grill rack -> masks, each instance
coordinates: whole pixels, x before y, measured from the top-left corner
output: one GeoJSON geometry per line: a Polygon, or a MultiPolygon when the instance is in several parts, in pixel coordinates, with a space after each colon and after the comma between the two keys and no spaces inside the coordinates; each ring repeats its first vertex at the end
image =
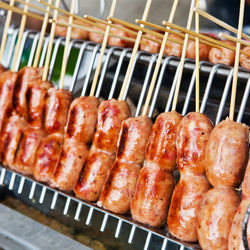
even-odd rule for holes
{"type": "MultiPolygon", "coordinates": [[[[93,214],[97,213],[101,214],[101,221],[100,231],[105,231],[107,223],[111,218],[117,220],[116,227],[114,234],[115,238],[121,237],[121,230],[129,225],[129,233],[127,239],[128,243],[132,246],[136,245],[136,241],[132,239],[138,230],[144,232],[144,237],[140,239],[140,244],[144,244],[144,249],[154,249],[152,245],[157,242],[158,249],[166,249],[166,247],[173,249],[198,249],[200,245],[194,244],[184,243],[170,236],[165,228],[159,230],[150,228],[133,221],[129,215],[121,216],[110,212],[98,207],[93,203],[89,203],[81,200],[70,194],[51,188],[45,184],[41,184],[30,177],[26,177],[7,168],[0,167],[1,172],[0,177],[0,185],[4,185],[20,199],[33,200],[35,193],[39,193],[38,203],[36,202],[36,206],[48,203],[48,193],[50,193],[51,199],[48,214],[55,209],[59,200],[63,200],[64,204],[62,214],[66,216],[70,210],[70,206],[74,201],[78,204],[73,218],[76,222],[81,219],[83,209],[88,210],[85,223],[86,225],[90,225],[94,218],[93,214]]],[[[223,117],[224,113],[228,114],[227,98],[230,94],[230,90],[233,74],[233,68],[221,64],[216,65],[206,62],[200,62],[200,66],[201,76],[206,74],[207,80],[204,86],[204,92],[201,96],[201,103],[200,112],[208,113],[212,106],[213,121],[217,124],[223,117]],[[210,97],[210,93],[216,77],[222,78],[224,84],[222,88],[220,100],[215,103],[210,97]],[[217,108],[216,116],[214,110],[217,108]]],[[[87,95],[98,56],[100,45],[92,42],[74,40],[70,42],[69,51],[69,58],[76,48],[78,55],[76,59],[72,76],[66,85],[76,96],[80,94],[87,95]],[[86,68],[86,61],[87,60],[88,68],[86,68]]],[[[105,95],[105,91],[109,93],[104,97],[109,99],[116,96],[122,81],[122,72],[131,55],[131,49],[113,47],[106,49],[102,70],[99,79],[96,92],[96,97],[105,95]],[[109,85],[110,91],[105,89],[109,85]]],[[[136,87],[140,89],[140,94],[137,94],[137,102],[135,114],[138,115],[141,111],[153,71],[157,56],[146,52],[140,51],[137,55],[133,70],[133,74],[129,80],[129,84],[126,90],[126,95],[124,99],[133,95],[133,88],[136,87]],[[144,67],[144,77],[140,74],[139,80],[135,77],[138,65],[144,67]]],[[[157,81],[148,116],[152,116],[161,94],[168,100],[164,105],[163,111],[169,111],[172,103],[177,74],[176,71],[179,59],[174,57],[167,57],[162,59],[162,64],[157,81]],[[171,85],[165,84],[166,77],[171,79],[171,85]]],[[[245,107],[249,101],[250,83],[250,72],[241,68],[239,74],[239,86],[238,93],[241,89],[241,94],[237,96],[238,102],[236,106],[237,122],[244,120],[248,125],[250,120],[250,111],[245,107]]],[[[184,115],[192,109],[191,105],[194,92],[195,76],[194,60],[186,59],[184,71],[190,76],[184,92],[180,92],[179,96],[182,101],[182,108],[177,107],[178,111],[184,115]]],[[[23,62],[23,57],[28,49],[30,49],[27,65],[31,66],[40,33],[30,30],[26,30],[23,36],[17,62],[17,70],[23,62]]],[[[15,47],[15,42],[18,35],[18,29],[9,29],[8,47],[5,51],[4,58],[7,59],[4,66],[8,67],[11,63],[15,47]]],[[[64,44],[65,38],[60,37],[55,39],[48,78],[53,80],[54,72],[56,68],[57,58],[60,53],[60,49],[64,44]]],[[[48,37],[46,37],[44,43],[43,49],[40,60],[39,66],[43,65],[48,44],[48,37]]]]}

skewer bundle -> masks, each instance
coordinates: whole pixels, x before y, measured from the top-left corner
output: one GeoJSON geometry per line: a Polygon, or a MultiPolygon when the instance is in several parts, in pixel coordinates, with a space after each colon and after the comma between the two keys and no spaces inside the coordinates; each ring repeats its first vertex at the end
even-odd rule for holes
{"type": "MultiPolygon", "coordinates": [[[[97,201],[98,205],[117,213],[124,214],[131,210],[132,217],[139,222],[155,227],[164,226],[166,219],[170,234],[181,240],[193,242],[199,240],[202,248],[219,249],[227,248],[230,227],[240,201],[235,189],[242,181],[248,157],[248,126],[233,122],[240,54],[244,55],[248,52],[241,50],[241,44],[249,45],[240,39],[247,36],[242,34],[244,0],[241,4],[237,38],[225,37],[236,42],[236,47],[199,33],[199,15],[208,16],[199,9],[199,1],[192,0],[186,29],[172,23],[179,0],[174,1],[168,22],[163,22],[167,27],[157,26],[146,21],[152,0],[147,0],[142,20],[136,20],[140,25],[130,24],[113,17],[117,0],[113,0],[109,16],[106,22],[87,16],[80,18],[73,14],[75,0],[69,13],[58,8],[60,0],[54,6],[49,2],[39,1],[47,6],[33,67],[23,69],[17,73],[17,52],[15,52],[12,72],[1,67],[0,82],[1,91],[0,100],[2,109],[0,115],[0,129],[1,137],[0,150],[2,163],[24,174],[33,174],[37,180],[48,183],[52,186],[67,191],[74,191],[77,197],[90,201],[97,201]],[[209,118],[199,112],[199,76],[200,48],[204,45],[236,51],[234,65],[235,65],[230,112],[230,120],[223,121],[214,128],[209,118]],[[83,25],[73,23],[74,19],[101,29],[102,43],[99,60],[94,76],[89,96],[82,96],[71,102],[72,94],[63,88],[68,56],[68,48],[73,27],[82,29],[83,25]],[[102,61],[110,36],[133,42],[134,46],[118,100],[112,99],[104,101],[99,105],[98,98],[94,96],[102,65],[102,61]],[[126,94],[139,45],[147,44],[148,40],[160,44],[159,53],[141,117],[129,118],[130,112],[126,101],[126,94]],[[172,106],[172,111],[160,114],[153,125],[147,114],[164,53],[170,41],[181,45],[180,61],[173,86],[174,96],[173,100],[169,99],[166,111],[172,106]],[[183,118],[176,110],[186,54],[190,40],[195,41],[196,89],[195,112],[191,112],[183,118]],[[53,88],[47,77],[55,32],[58,24],[67,27],[63,61],[58,90],[53,88]],[[211,242],[207,226],[213,215],[205,216],[211,207],[225,206],[231,198],[233,206],[223,214],[227,228],[215,232],[224,240],[215,239],[211,242]],[[52,22],[49,44],[44,69],[37,68],[47,23],[52,22]],[[119,35],[114,36],[112,28],[123,30],[136,37],[127,39],[119,35]],[[181,177],[176,187],[172,173],[177,164],[181,177]],[[192,19],[195,13],[195,32],[190,31],[192,19]],[[164,34],[147,29],[144,25],[162,30],[164,34]],[[5,102],[8,87],[8,96],[13,96],[13,102],[5,102]],[[62,12],[67,16],[61,22],[57,12],[62,12]],[[223,163],[218,164],[214,155],[218,155],[223,163]],[[225,170],[225,176],[217,175],[221,169],[225,170]],[[218,137],[223,130],[225,141],[218,137]],[[220,147],[227,148],[226,154],[219,150],[220,147]],[[232,164],[228,164],[228,158],[234,158],[232,164]],[[27,111],[26,96],[30,107],[27,111]],[[39,106],[35,103],[39,95],[39,106]],[[143,32],[156,36],[143,35],[143,32]],[[52,12],[53,20],[48,18],[52,12]],[[209,182],[216,188],[211,189],[209,182]],[[222,194],[224,199],[218,201],[222,194]]],[[[2,57],[12,10],[23,14],[16,51],[20,45],[30,4],[28,0],[23,11],[13,7],[13,0],[8,7],[2,3],[0,5],[9,10],[0,52],[2,57]]],[[[233,236],[236,229],[232,229],[229,242],[236,245],[233,236]]],[[[248,201],[248,195],[244,193],[244,202],[248,201]]],[[[224,26],[232,30],[232,28],[220,22],[224,26]]],[[[94,29],[86,27],[89,32],[94,29]]]]}

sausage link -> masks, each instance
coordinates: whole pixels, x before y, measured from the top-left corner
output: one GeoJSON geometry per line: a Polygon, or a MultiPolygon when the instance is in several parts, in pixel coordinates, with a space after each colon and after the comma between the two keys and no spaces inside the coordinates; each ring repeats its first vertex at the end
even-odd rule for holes
{"type": "Polygon", "coordinates": [[[228,240],[230,228],[232,224],[235,213],[240,202],[239,196],[235,190],[231,188],[223,187],[215,187],[207,192],[204,197],[201,204],[199,211],[198,218],[198,236],[200,245],[202,249],[210,250],[228,250],[228,240]]]}
{"type": "Polygon", "coordinates": [[[154,227],[161,227],[164,223],[167,217],[167,213],[175,183],[172,172],[176,166],[176,140],[177,128],[183,116],[174,111],[160,114],[157,118],[152,130],[146,150],[145,163],[139,174],[134,198],[132,199],[130,207],[132,216],[133,218],[141,223],[147,224],[154,227]]]}
{"type": "Polygon", "coordinates": [[[143,41],[147,44],[140,44],[140,50],[142,50],[152,53],[159,53],[161,45],[162,39],[159,38],[151,34],[146,34],[145,37],[153,38],[154,39],[159,41],[160,43],[155,42],[147,39],[146,38],[142,38],[142,42],[143,41]]]}
{"type": "MultiPolygon", "coordinates": [[[[210,49],[209,54],[209,61],[215,64],[224,64],[228,65],[233,66],[235,59],[235,51],[223,47],[219,48],[216,48],[214,47],[210,49]]],[[[226,41],[222,41],[222,42],[231,46],[235,47],[235,43],[234,42],[225,40],[226,41]]]]}
{"type": "Polygon", "coordinates": [[[206,156],[206,171],[208,179],[213,186],[220,186],[237,187],[242,181],[247,161],[248,153],[248,126],[231,121],[227,119],[218,124],[214,129],[211,134],[207,145],[206,156]]]}
{"type": "Polygon", "coordinates": [[[27,95],[28,97],[27,103],[28,107],[28,111],[27,116],[28,116],[27,120],[29,124],[30,125],[37,128],[43,128],[44,126],[44,110],[45,100],[48,90],[52,87],[51,83],[47,81],[38,80],[36,81],[30,82],[30,86],[29,86],[27,95]]]}
{"type": "Polygon", "coordinates": [[[131,200],[133,196],[135,191],[136,181],[137,181],[140,168],[144,160],[145,154],[145,150],[146,146],[150,133],[152,125],[151,121],[148,117],[144,116],[134,118],[130,118],[122,122],[122,125],[118,141],[118,147],[116,155],[116,160],[111,170],[110,176],[108,181],[103,189],[99,200],[97,204],[101,206],[110,211],[122,214],[126,213],[129,209],[131,200]]]}
{"type": "MultiPolygon", "coordinates": [[[[249,205],[250,205],[250,159],[249,159],[242,186],[242,200],[238,208],[234,217],[232,225],[230,231],[228,243],[228,249],[231,250],[245,250],[244,245],[243,247],[242,231],[243,221],[244,217],[249,205]]],[[[248,221],[247,231],[247,235],[248,245],[250,245],[250,218],[248,221]]]]}
{"type": "Polygon", "coordinates": [[[79,198],[90,201],[95,201],[99,198],[101,191],[107,180],[109,176],[110,170],[114,162],[117,143],[122,121],[128,118],[130,114],[129,108],[126,102],[122,101],[118,101],[113,99],[107,101],[103,101],[99,107],[98,112],[97,129],[95,133],[92,146],[87,158],[83,171],[74,191],[79,198]]]}
{"type": "MultiPolygon", "coordinates": [[[[182,53],[183,46],[179,44],[168,40],[166,44],[165,53],[168,56],[172,56],[181,57],[182,53]]],[[[179,41],[182,42],[183,42],[183,38],[181,38],[181,37],[174,34],[169,34],[169,36],[168,37],[179,41]]]]}
{"type": "Polygon", "coordinates": [[[5,166],[11,166],[14,162],[15,156],[18,148],[19,142],[21,138],[23,133],[27,128],[27,124],[25,120],[21,117],[17,115],[13,115],[6,121],[1,138],[0,148],[1,158],[5,166]]]}
{"type": "Polygon", "coordinates": [[[50,183],[54,180],[53,179],[55,173],[56,167],[61,150],[61,147],[63,143],[63,135],[59,133],[53,133],[43,138],[36,153],[36,157],[33,172],[34,178],[39,181],[44,182],[50,183]]]}
{"type": "Polygon", "coordinates": [[[92,96],[88,96],[90,97],[80,97],[74,100],[70,106],[68,121],[67,123],[65,136],[67,140],[68,139],[70,138],[72,139],[74,138],[83,143],[90,143],[93,137],[97,118],[97,113],[99,102],[97,98],[92,96]]]}
{"type": "Polygon", "coordinates": [[[12,99],[14,91],[14,89],[17,77],[17,73],[15,73],[10,71],[6,71],[0,74],[0,108],[1,106],[0,113],[0,134],[1,134],[4,124],[5,118],[6,120],[9,116],[12,110],[12,99]]]}
{"type": "MultiPolygon", "coordinates": [[[[199,60],[202,61],[208,61],[208,57],[211,47],[207,45],[200,42],[199,45],[199,60]]],[[[186,53],[186,57],[188,58],[195,59],[195,48],[196,48],[195,44],[195,40],[188,40],[188,43],[186,53]]]]}
{"type": "Polygon", "coordinates": [[[243,48],[243,52],[244,51],[248,53],[248,55],[242,54],[240,54],[240,63],[241,67],[243,67],[249,69],[250,69],[250,46],[247,46],[243,48]]]}
{"type": "Polygon", "coordinates": [[[7,69],[1,64],[0,65],[0,74],[4,73],[7,69]]]}
{"type": "Polygon", "coordinates": [[[72,94],[70,91],[66,90],[59,90],[52,88],[51,87],[48,91],[48,97],[46,98],[45,105],[45,130],[48,134],[53,133],[64,133],[64,129],[67,121],[68,112],[69,108],[72,98],[72,94]]]}
{"type": "Polygon", "coordinates": [[[14,163],[10,166],[17,171],[24,174],[32,174],[35,160],[35,157],[36,151],[42,139],[45,135],[44,131],[43,130],[30,127],[31,128],[28,128],[24,131],[19,145],[14,163]]]}
{"type": "MultiPolygon", "coordinates": [[[[104,36],[104,34],[93,32],[89,32],[89,37],[90,41],[92,41],[96,43],[102,43],[104,36]]],[[[101,31],[103,32],[103,29],[100,28],[96,26],[95,26],[90,27],[94,30],[101,31]]],[[[105,25],[98,23],[104,27],[105,30],[105,25]]]]}
{"type": "Polygon", "coordinates": [[[29,85],[29,82],[35,80],[41,80],[43,69],[44,68],[28,67],[24,67],[24,68],[20,70],[17,74],[17,78],[13,97],[13,108],[15,109],[16,113],[23,117],[27,120],[28,116],[27,111],[28,106],[27,103],[27,93],[29,85]]]}
{"type": "Polygon", "coordinates": [[[61,190],[69,191],[73,190],[74,186],[75,186],[78,179],[88,153],[88,147],[86,143],[82,143],[74,139],[66,139],[64,142],[62,150],[59,158],[54,177],[53,182],[50,186],[58,188],[61,190]]]}
{"type": "Polygon", "coordinates": [[[213,128],[212,122],[204,114],[192,112],[185,116],[179,124],[176,144],[177,150],[177,163],[181,178],[174,191],[171,201],[167,223],[170,234],[181,240],[192,242],[198,241],[197,231],[198,215],[198,211],[202,200],[202,196],[209,190],[210,185],[205,175],[205,166],[204,162],[206,145],[210,134],[213,128]]]}

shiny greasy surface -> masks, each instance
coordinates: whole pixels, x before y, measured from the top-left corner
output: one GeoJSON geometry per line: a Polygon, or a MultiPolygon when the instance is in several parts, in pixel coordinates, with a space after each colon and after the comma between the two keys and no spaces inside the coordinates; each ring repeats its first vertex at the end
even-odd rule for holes
{"type": "Polygon", "coordinates": [[[149,40],[145,38],[142,38],[142,42],[143,40],[146,44],[141,43],[140,46],[140,50],[142,50],[152,53],[159,53],[161,46],[162,39],[151,34],[147,34],[144,36],[151,38],[152,38],[159,41],[159,43],[149,40]]]}
{"type": "Polygon", "coordinates": [[[204,161],[206,145],[210,134],[213,128],[212,124],[208,117],[201,113],[191,112],[184,117],[179,124],[176,144],[177,150],[177,164],[181,177],[174,191],[171,202],[167,222],[170,234],[181,240],[192,242],[196,242],[198,238],[197,234],[198,212],[202,200],[202,196],[209,190],[210,185],[205,175],[205,166],[204,161]]]}
{"type": "Polygon", "coordinates": [[[64,128],[66,124],[67,120],[69,107],[72,99],[72,93],[67,90],[59,90],[52,88],[51,87],[48,91],[48,97],[46,98],[45,105],[45,129],[47,133],[64,133],[64,128]]]}
{"type": "MultiPolygon", "coordinates": [[[[222,47],[221,48],[217,48],[213,47],[209,52],[209,61],[215,64],[224,64],[228,65],[233,66],[235,58],[235,51],[222,47]]],[[[235,47],[235,43],[234,42],[225,40],[226,41],[221,41],[224,43],[229,45],[233,47],[235,47]]]]}
{"type": "Polygon", "coordinates": [[[10,71],[7,71],[0,73],[0,108],[1,106],[0,115],[0,134],[1,134],[4,124],[5,119],[9,116],[12,110],[12,99],[14,91],[16,81],[17,77],[17,73],[15,73],[10,71]]]}
{"type": "Polygon", "coordinates": [[[1,157],[0,157],[2,161],[5,166],[11,166],[14,162],[16,152],[18,148],[19,142],[21,138],[22,134],[27,128],[27,122],[21,117],[17,115],[12,115],[6,122],[1,137],[0,149],[1,157]]]}
{"type": "Polygon", "coordinates": [[[27,102],[28,109],[27,114],[27,120],[30,125],[37,128],[43,128],[44,126],[44,108],[45,100],[48,90],[52,87],[52,83],[47,81],[37,80],[38,81],[33,81],[29,83],[27,94],[28,99],[27,102]]]}
{"type": "MultiPolygon", "coordinates": [[[[202,43],[199,43],[199,60],[202,61],[208,61],[208,57],[209,53],[211,47],[202,43]]],[[[189,40],[188,42],[186,54],[186,57],[193,59],[195,59],[195,40],[189,40]]]]}
{"type": "Polygon", "coordinates": [[[97,204],[104,207],[106,209],[118,213],[122,214],[126,213],[129,209],[131,200],[134,194],[135,190],[136,182],[138,177],[139,171],[144,160],[145,154],[145,150],[147,143],[151,130],[152,123],[150,119],[146,116],[139,116],[141,117],[130,118],[122,122],[122,125],[118,141],[118,147],[116,155],[116,159],[111,171],[109,179],[102,191],[100,198],[97,204]]]}
{"type": "MultiPolygon", "coordinates": [[[[242,186],[242,200],[236,212],[230,231],[228,245],[228,249],[231,250],[245,250],[244,245],[243,247],[242,232],[243,219],[250,203],[250,159],[249,159],[247,168],[245,174],[242,186]]],[[[247,233],[248,245],[250,245],[250,219],[248,220],[247,233]]]]}
{"type": "Polygon", "coordinates": [[[37,80],[41,80],[43,69],[44,68],[27,67],[25,67],[18,71],[17,76],[13,98],[13,108],[15,109],[16,113],[23,117],[27,120],[28,116],[27,111],[28,104],[27,106],[27,94],[30,81],[37,80]]]}
{"type": "Polygon", "coordinates": [[[35,155],[39,145],[42,139],[45,135],[45,133],[43,130],[30,127],[23,132],[16,155],[14,163],[11,166],[13,169],[24,174],[32,174],[35,161],[35,155]]]}
{"type": "Polygon", "coordinates": [[[238,194],[233,188],[223,187],[215,187],[207,192],[204,197],[201,204],[199,211],[198,220],[198,236],[200,245],[202,249],[211,250],[228,250],[228,240],[230,228],[232,224],[235,213],[237,208],[240,203],[240,199],[238,194]]]}
{"type": "Polygon", "coordinates": [[[80,178],[74,190],[75,194],[80,198],[90,201],[95,201],[99,198],[101,191],[107,180],[109,176],[110,171],[115,159],[115,155],[117,147],[117,143],[122,121],[128,118],[130,114],[129,107],[125,101],[118,101],[114,99],[110,99],[112,100],[103,101],[99,107],[98,112],[98,117],[95,135],[94,134],[93,143],[91,149],[86,160],[86,163],[84,167],[80,178]]]}
{"type": "MultiPolygon", "coordinates": [[[[175,56],[180,57],[182,53],[182,50],[183,46],[179,44],[168,40],[166,44],[165,53],[166,55],[171,56],[175,56]]],[[[170,38],[183,42],[183,38],[181,38],[181,37],[174,34],[169,34],[169,38],[170,38]]]]}
{"type": "Polygon", "coordinates": [[[206,171],[208,179],[213,186],[220,186],[237,187],[242,181],[247,161],[248,155],[248,126],[226,119],[217,125],[212,132],[207,145],[206,156],[206,171]]]}
{"type": "Polygon", "coordinates": [[[97,117],[97,113],[99,102],[97,98],[92,96],[88,96],[90,97],[81,97],[77,98],[71,103],[69,113],[65,135],[66,139],[71,138],[75,138],[81,142],[84,143],[90,143],[92,140],[94,134],[97,117]]]}
{"type": "Polygon", "coordinates": [[[33,172],[34,178],[39,181],[44,182],[50,183],[54,180],[53,179],[55,172],[58,159],[60,155],[61,149],[61,147],[63,143],[63,135],[59,133],[48,134],[45,138],[44,137],[40,143],[40,144],[36,153],[36,157],[33,172]]]}
{"type": "Polygon", "coordinates": [[[162,113],[157,118],[153,126],[146,150],[145,162],[143,167],[140,171],[134,198],[132,199],[130,207],[132,216],[133,218],[141,223],[147,224],[154,227],[161,227],[165,222],[167,215],[167,211],[175,184],[175,181],[172,172],[176,167],[176,140],[177,128],[182,118],[183,117],[175,111],[172,112],[162,113]]]}

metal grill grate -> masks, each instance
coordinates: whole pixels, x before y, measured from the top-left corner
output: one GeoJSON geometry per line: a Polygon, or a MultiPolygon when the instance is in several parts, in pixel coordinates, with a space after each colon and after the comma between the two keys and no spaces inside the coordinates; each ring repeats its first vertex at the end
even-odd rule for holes
{"type": "MultiPolygon", "coordinates": [[[[64,214],[64,219],[73,221],[93,227],[96,222],[100,231],[110,231],[114,238],[125,238],[130,245],[141,247],[144,243],[144,249],[188,249],[195,249],[200,247],[195,244],[184,244],[170,236],[166,229],[152,229],[133,221],[129,215],[121,216],[114,214],[96,206],[95,204],[82,201],[70,194],[53,189],[46,185],[36,182],[33,178],[24,176],[6,168],[0,167],[0,185],[4,184],[17,197],[50,214],[60,217],[64,214]]],[[[201,106],[200,111],[207,114],[216,124],[228,114],[229,108],[229,101],[233,72],[233,68],[223,65],[216,65],[206,62],[200,62],[201,78],[201,106]]],[[[77,96],[81,95],[88,95],[93,74],[98,59],[100,44],[75,40],[70,42],[69,61],[65,82],[65,86],[77,96]]],[[[113,47],[107,49],[103,61],[103,65],[95,96],[109,99],[118,95],[131,53],[131,49],[113,47]]],[[[157,57],[158,56],[139,51],[133,68],[133,72],[126,91],[126,97],[130,98],[135,106],[134,115],[138,115],[142,108],[157,57]]],[[[177,75],[176,68],[180,59],[173,57],[167,57],[163,59],[150,107],[149,116],[154,118],[154,111],[162,112],[169,110],[172,102],[177,75]]],[[[194,90],[195,78],[194,61],[186,59],[183,79],[180,92],[177,110],[184,115],[194,109],[194,90]]],[[[240,68],[236,107],[237,121],[249,124],[250,118],[249,100],[250,84],[250,72],[240,68]]],[[[17,66],[32,65],[39,34],[29,30],[24,32],[22,43],[19,54],[17,66]]],[[[49,70],[49,79],[57,82],[60,71],[60,59],[65,38],[56,38],[49,70]]],[[[5,51],[4,58],[5,66],[10,66],[19,29],[9,31],[8,46],[5,51]]],[[[48,44],[48,36],[44,43],[39,65],[43,65],[48,44]]]]}

